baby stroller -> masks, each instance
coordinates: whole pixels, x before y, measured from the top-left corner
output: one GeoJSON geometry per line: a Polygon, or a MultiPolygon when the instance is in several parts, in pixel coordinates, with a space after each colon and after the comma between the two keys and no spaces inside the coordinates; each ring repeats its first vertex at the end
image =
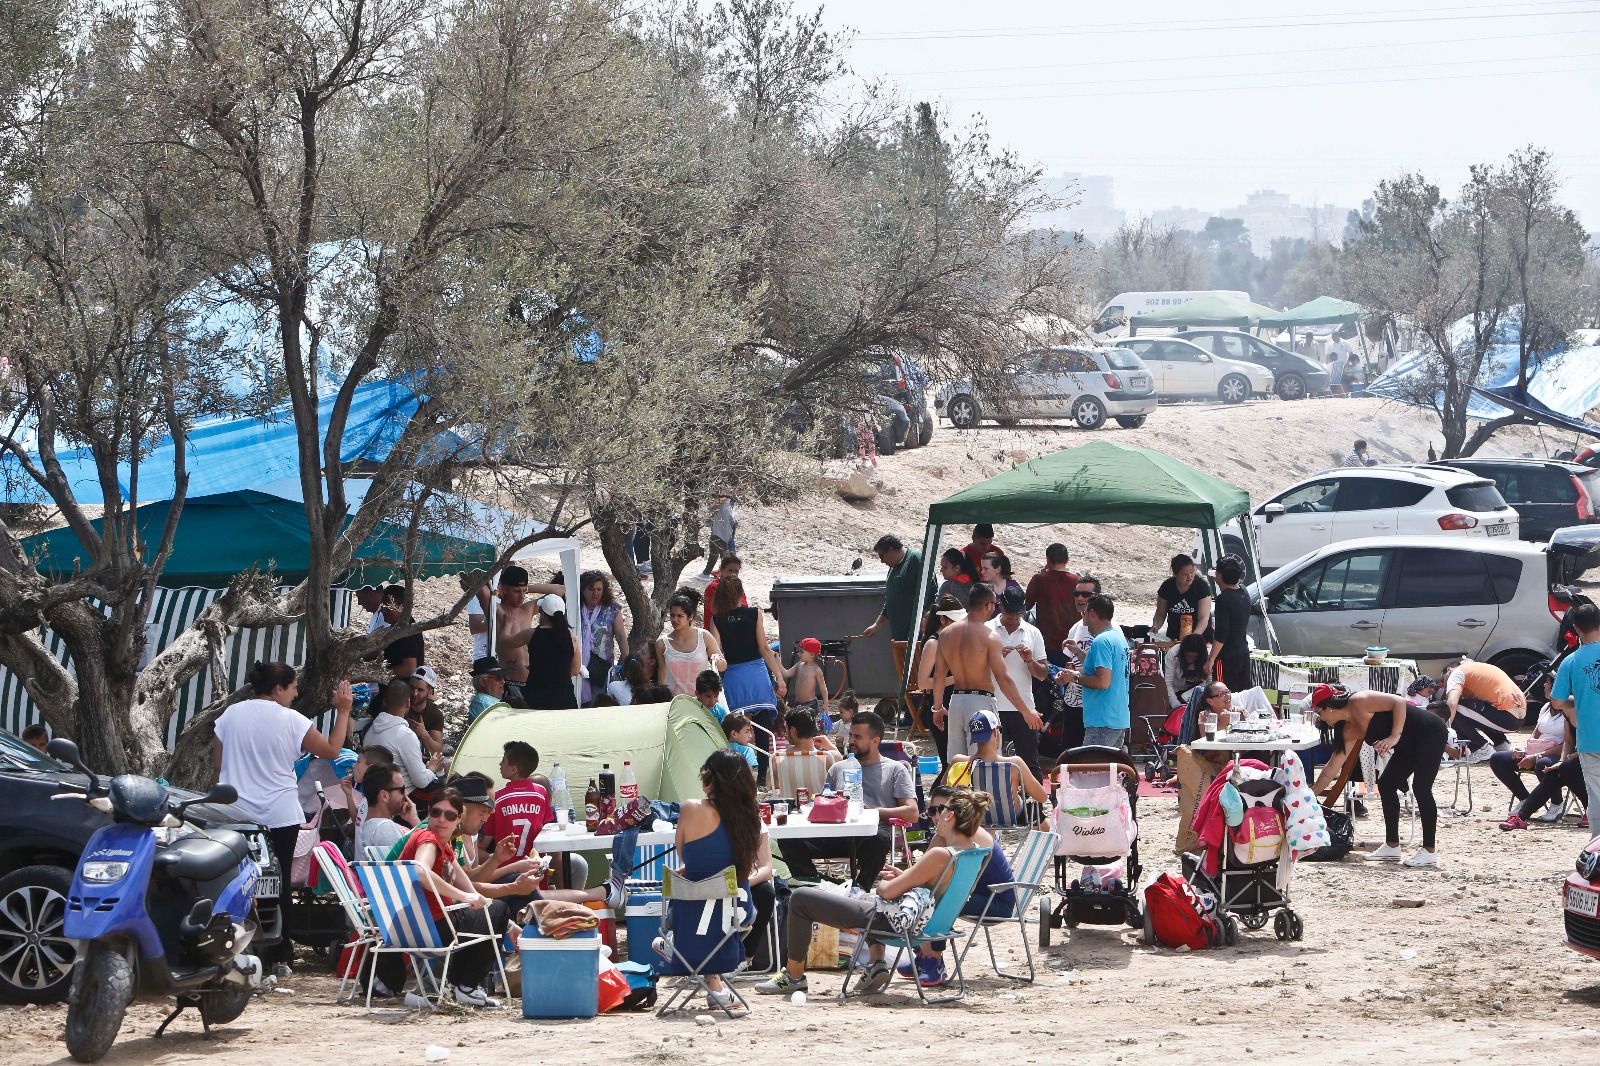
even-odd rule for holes
{"type": "Polygon", "coordinates": [[[1181,862],[1184,877],[1207,904],[1221,931],[1221,944],[1237,944],[1240,926],[1251,931],[1262,929],[1271,917],[1278,940],[1295,942],[1303,937],[1303,922],[1290,905],[1288,880],[1292,862],[1287,840],[1284,786],[1269,776],[1253,776],[1237,781],[1235,787],[1243,804],[1239,824],[1226,826],[1220,846],[1208,846],[1204,854],[1185,853],[1181,862]]]}
{"type": "Polygon", "coordinates": [[[1121,749],[1085,745],[1065,752],[1058,770],[1054,824],[1060,838],[1055,859],[1055,880],[1060,901],[1052,911],[1042,902],[1039,941],[1041,949],[1048,948],[1051,928],[1076,928],[1079,924],[1142,926],[1143,918],[1137,890],[1141,872],[1137,841],[1138,774],[1133,758],[1121,749]]]}
{"type": "Polygon", "coordinates": [[[350,861],[353,856],[353,834],[348,813],[331,805],[320,783],[316,785],[317,811],[301,825],[286,886],[286,905],[292,909],[292,940],[312,948],[318,956],[329,952],[336,960],[346,939],[347,921],[340,899],[330,886],[321,883],[317,869],[312,860],[312,851],[321,841],[329,841],[350,861]]]}

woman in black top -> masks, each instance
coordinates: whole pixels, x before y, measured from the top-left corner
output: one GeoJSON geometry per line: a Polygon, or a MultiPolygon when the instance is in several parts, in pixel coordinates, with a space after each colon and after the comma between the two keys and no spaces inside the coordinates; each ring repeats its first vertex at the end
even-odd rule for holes
{"type": "Polygon", "coordinates": [[[776,698],[786,695],[786,687],[776,654],[770,647],[759,608],[743,605],[746,598],[741,582],[736,575],[720,579],[710,610],[714,613],[718,636],[727,665],[723,677],[724,693],[730,714],[745,714],[763,728],[757,730],[756,742],[759,752],[758,784],[765,781],[772,732],[777,722],[776,698]]]}
{"type": "Polygon", "coordinates": [[[1441,717],[1430,710],[1415,707],[1400,697],[1368,689],[1351,693],[1320,684],[1311,694],[1310,701],[1320,721],[1334,731],[1333,748],[1344,757],[1328,761],[1313,789],[1318,794],[1339,776],[1346,759],[1358,759],[1361,743],[1371,744],[1379,756],[1389,758],[1377,781],[1385,823],[1385,844],[1367,855],[1368,859],[1400,860],[1399,830],[1400,790],[1409,784],[1422,825],[1422,849],[1403,862],[1410,867],[1437,866],[1436,849],[1437,810],[1432,789],[1444,755],[1449,730],[1441,717]]]}
{"type": "Polygon", "coordinates": [[[1217,562],[1216,575],[1219,587],[1214,598],[1214,621],[1212,637],[1211,662],[1220,664],[1222,679],[1232,691],[1242,691],[1251,687],[1249,644],[1247,636],[1250,605],[1248,593],[1239,587],[1244,575],[1244,561],[1235,555],[1226,555],[1217,562]]]}
{"type": "Polygon", "coordinates": [[[528,676],[523,688],[525,706],[535,709],[554,709],[577,708],[578,702],[572,679],[581,673],[579,645],[565,617],[565,601],[553,593],[540,597],[537,623],[529,629],[502,637],[501,647],[515,647],[526,644],[528,652],[528,676]]]}
{"type": "Polygon", "coordinates": [[[1162,583],[1158,590],[1156,609],[1152,623],[1152,634],[1164,628],[1168,639],[1177,640],[1192,633],[1206,634],[1210,627],[1212,603],[1212,591],[1208,582],[1200,576],[1194,560],[1185,553],[1173,557],[1170,564],[1173,576],[1162,583]]]}

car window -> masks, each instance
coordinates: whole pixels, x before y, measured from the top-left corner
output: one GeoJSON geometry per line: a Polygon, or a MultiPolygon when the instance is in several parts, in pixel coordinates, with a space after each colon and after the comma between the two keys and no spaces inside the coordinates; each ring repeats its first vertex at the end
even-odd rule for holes
{"type": "Polygon", "coordinates": [[[1334,510],[1341,483],[1338,479],[1321,479],[1291,490],[1273,501],[1282,505],[1287,514],[1330,512],[1334,510]]]}
{"type": "Polygon", "coordinates": [[[1473,552],[1438,549],[1406,549],[1401,558],[1393,607],[1402,608],[1418,608],[1472,605],[1496,602],[1495,592],[1481,556],[1473,552]]]}
{"type": "Polygon", "coordinates": [[[0,730],[0,766],[9,765],[38,771],[58,771],[63,769],[62,765],[24,742],[14,735],[4,730],[0,730]]]}
{"type": "Polygon", "coordinates": [[[1514,596],[1521,579],[1523,564],[1522,560],[1496,555],[1483,555],[1482,559],[1488,572],[1493,602],[1497,604],[1509,603],[1514,596]]]}
{"type": "Polygon", "coordinates": [[[1389,509],[1413,506],[1427,496],[1430,490],[1428,486],[1392,479],[1368,477],[1345,479],[1337,496],[1336,510],[1343,512],[1352,511],[1389,509]]]}
{"type": "Polygon", "coordinates": [[[1177,342],[1161,342],[1161,352],[1159,358],[1169,361],[1180,362],[1198,362],[1198,354],[1195,349],[1185,344],[1177,342]]]}
{"type": "Polygon", "coordinates": [[[1245,338],[1236,334],[1219,334],[1214,337],[1213,351],[1223,358],[1236,359],[1244,359],[1248,357],[1244,343],[1245,338]]]}
{"type": "Polygon", "coordinates": [[[1060,354],[1059,366],[1063,371],[1076,373],[1093,373],[1099,371],[1092,356],[1083,352],[1070,351],[1060,354]]]}
{"type": "Polygon", "coordinates": [[[1577,503],[1577,489],[1573,482],[1572,477],[1564,471],[1546,467],[1542,467],[1528,472],[1527,483],[1524,490],[1527,499],[1534,502],[1557,503],[1577,503]]]}
{"type": "Polygon", "coordinates": [[[1143,368],[1138,354],[1132,351],[1120,347],[1110,349],[1104,354],[1110,368],[1114,369],[1135,370],[1143,368]]]}
{"type": "Polygon", "coordinates": [[[1215,348],[1214,343],[1215,335],[1209,334],[1202,334],[1196,335],[1186,334],[1184,339],[1209,353],[1215,353],[1215,348]]]}
{"type": "Polygon", "coordinates": [[[1451,505],[1464,511],[1478,512],[1497,511],[1506,507],[1506,500],[1492,481],[1487,481],[1480,483],[1471,483],[1454,487],[1447,490],[1446,496],[1451,505]]]}
{"type": "Polygon", "coordinates": [[[1391,552],[1373,551],[1341,556],[1310,566],[1282,585],[1269,598],[1268,613],[1294,613],[1310,611],[1371,610],[1379,606],[1391,552]]]}
{"type": "Polygon", "coordinates": [[[1243,337],[1246,345],[1244,357],[1257,362],[1268,362],[1280,353],[1266,342],[1254,337],[1243,337]]]}

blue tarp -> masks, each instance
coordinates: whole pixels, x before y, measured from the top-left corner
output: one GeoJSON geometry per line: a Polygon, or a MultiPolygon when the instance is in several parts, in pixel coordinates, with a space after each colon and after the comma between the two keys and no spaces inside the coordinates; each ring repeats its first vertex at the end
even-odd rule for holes
{"type": "MultiPolygon", "coordinates": [[[[1600,403],[1600,339],[1586,330],[1575,346],[1541,356],[1529,376],[1529,396],[1556,414],[1580,420],[1600,403]]],[[[1518,384],[1518,321],[1514,318],[1503,321],[1475,385],[1483,389],[1498,389],[1518,384]]],[[[1416,351],[1401,357],[1389,370],[1369,386],[1368,392],[1391,399],[1403,400],[1402,388],[1426,371],[1431,356],[1416,351]]],[[[1504,417],[1506,408],[1499,403],[1475,394],[1469,402],[1468,416],[1479,421],[1504,417]]],[[[1463,319],[1452,326],[1451,341],[1461,347],[1471,343],[1470,319],[1463,319]]]]}
{"type": "Polygon", "coordinates": [[[1552,410],[1517,385],[1488,389],[1475,386],[1473,390],[1476,395],[1541,424],[1592,436],[1600,437],[1600,426],[1578,418],[1573,418],[1552,410]]]}

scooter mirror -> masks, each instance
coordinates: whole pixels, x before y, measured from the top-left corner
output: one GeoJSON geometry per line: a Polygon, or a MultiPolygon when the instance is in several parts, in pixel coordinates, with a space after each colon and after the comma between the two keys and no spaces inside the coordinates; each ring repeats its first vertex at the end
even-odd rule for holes
{"type": "Polygon", "coordinates": [[[217,784],[210,789],[200,802],[222,804],[231,804],[238,801],[238,793],[234,786],[223,784],[217,784]]]}
{"type": "Polygon", "coordinates": [[[48,742],[46,750],[48,754],[58,760],[76,768],[82,768],[82,762],[79,750],[75,742],[64,738],[54,738],[48,742]]]}

